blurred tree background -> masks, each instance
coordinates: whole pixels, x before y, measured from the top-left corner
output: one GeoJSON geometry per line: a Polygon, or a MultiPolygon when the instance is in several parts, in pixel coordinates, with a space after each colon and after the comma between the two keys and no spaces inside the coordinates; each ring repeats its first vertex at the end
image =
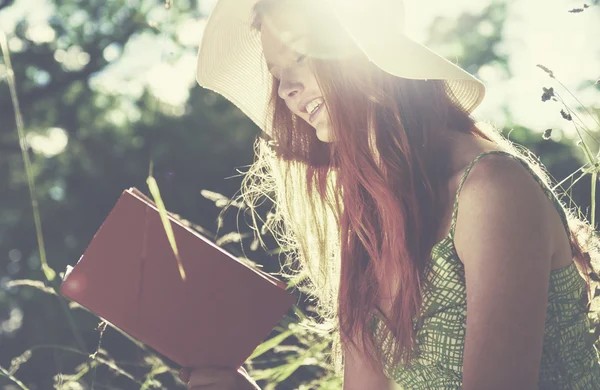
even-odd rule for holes
{"type": "MultiPolygon", "coordinates": [[[[213,1],[196,0],[0,0],[1,28],[7,36],[35,179],[48,263],[57,273],[76,263],[123,190],[133,186],[145,191],[150,160],[167,209],[215,233],[219,210],[212,196],[203,196],[202,189],[232,197],[241,183],[240,170],[252,162],[252,145],[258,130],[240,111],[216,94],[194,85],[194,58],[204,22],[213,1]]],[[[102,388],[124,389],[184,387],[167,372],[150,372],[158,366],[152,356],[109,327],[102,340],[102,356],[115,359],[87,371],[80,366],[98,348],[98,318],[80,309],[71,312],[83,336],[85,351],[79,349],[58,298],[39,289],[45,279],[41,269],[31,204],[8,85],[6,62],[0,64],[0,333],[0,364],[30,389],[68,388],[73,389],[102,388]],[[11,286],[12,280],[39,280],[39,286],[11,286]],[[11,360],[20,355],[23,361],[20,366],[11,360]],[[79,372],[77,379],[67,376],[79,372]],[[31,349],[31,355],[21,355],[31,349]]],[[[437,17],[428,28],[428,45],[474,74],[491,65],[510,78],[510,52],[503,50],[504,28],[511,1],[493,1],[478,11],[466,11],[457,18],[437,17]]],[[[573,125],[566,120],[543,138],[542,129],[532,129],[515,121],[509,110],[504,110],[504,134],[535,152],[558,182],[585,164],[581,149],[565,129],[573,125]]],[[[323,374],[314,361],[301,361],[277,389],[297,388],[323,374]]],[[[242,240],[246,253],[269,271],[278,271],[278,258],[260,249],[250,250],[250,238],[242,240]]],[[[588,174],[571,192],[574,203],[586,211],[590,203],[590,179],[588,174]]],[[[581,12],[565,7],[565,19],[599,10],[590,3],[581,12]]],[[[594,80],[581,79],[580,90],[599,92],[600,86],[594,80]]],[[[236,230],[236,218],[229,214],[219,235],[236,230]]],[[[1,389],[19,389],[13,381],[0,373],[1,389]]],[[[240,242],[227,243],[227,250],[241,254],[240,242]]],[[[533,87],[540,99],[549,77],[546,84],[533,87]]],[[[597,119],[600,106],[588,107],[597,119]]],[[[556,102],[545,102],[554,105],[557,114],[562,107],[556,102]]],[[[249,232],[241,223],[240,232],[249,232]]]]}

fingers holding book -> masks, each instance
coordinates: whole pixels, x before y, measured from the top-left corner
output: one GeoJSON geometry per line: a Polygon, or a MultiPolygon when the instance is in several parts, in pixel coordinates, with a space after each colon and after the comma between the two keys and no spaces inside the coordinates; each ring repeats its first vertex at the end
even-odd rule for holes
{"type": "Polygon", "coordinates": [[[190,390],[261,390],[256,383],[242,367],[236,370],[231,368],[213,367],[205,367],[193,369],[185,368],[180,370],[180,379],[187,384],[190,390]]]}

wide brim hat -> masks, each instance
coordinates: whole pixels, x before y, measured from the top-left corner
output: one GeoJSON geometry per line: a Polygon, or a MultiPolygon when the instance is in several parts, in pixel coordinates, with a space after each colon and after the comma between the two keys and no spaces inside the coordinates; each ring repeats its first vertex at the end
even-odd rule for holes
{"type": "MultiPolygon", "coordinates": [[[[401,78],[425,80],[430,79],[445,81],[446,91],[451,100],[465,111],[470,113],[484,100],[485,86],[481,81],[458,66],[408,37],[404,32],[404,6],[402,0],[377,0],[363,1],[341,0],[321,0],[333,13],[339,23],[354,43],[374,65],[388,73],[401,78]]],[[[270,134],[273,111],[269,104],[273,81],[263,54],[260,34],[251,27],[254,18],[253,9],[258,0],[218,0],[207,21],[199,49],[197,60],[197,82],[203,87],[219,93],[233,103],[264,131],[270,134]]]]}

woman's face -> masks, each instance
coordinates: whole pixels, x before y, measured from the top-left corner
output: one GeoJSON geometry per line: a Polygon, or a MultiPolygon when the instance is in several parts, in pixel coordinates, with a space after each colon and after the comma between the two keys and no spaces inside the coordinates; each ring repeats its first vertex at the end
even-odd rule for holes
{"type": "Polygon", "coordinates": [[[297,25],[298,21],[291,14],[286,17],[269,18],[269,23],[263,23],[261,30],[261,37],[264,54],[271,73],[279,80],[278,96],[285,101],[290,111],[310,124],[316,131],[317,138],[324,142],[331,142],[332,138],[327,108],[324,102],[322,93],[315,77],[309,66],[307,56],[302,54],[308,51],[300,49],[308,45],[310,31],[302,31],[302,27],[297,25]],[[285,32],[291,30],[296,31],[294,35],[285,32]],[[294,26],[300,28],[284,28],[294,26]]]}

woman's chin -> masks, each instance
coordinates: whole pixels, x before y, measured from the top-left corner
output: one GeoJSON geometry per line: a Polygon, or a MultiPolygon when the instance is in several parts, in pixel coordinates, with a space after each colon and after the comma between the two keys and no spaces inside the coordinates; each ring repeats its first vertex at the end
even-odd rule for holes
{"type": "Polygon", "coordinates": [[[319,140],[323,142],[328,142],[326,143],[332,142],[331,137],[331,133],[327,127],[325,126],[320,126],[316,127],[316,135],[319,140]]]}

